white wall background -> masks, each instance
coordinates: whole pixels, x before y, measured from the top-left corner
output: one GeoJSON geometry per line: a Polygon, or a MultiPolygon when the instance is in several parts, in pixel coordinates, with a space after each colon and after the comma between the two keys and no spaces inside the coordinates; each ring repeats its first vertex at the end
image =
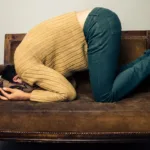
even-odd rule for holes
{"type": "Polygon", "coordinates": [[[0,64],[2,64],[4,60],[3,61],[4,55],[4,35],[7,33],[25,33],[31,28],[42,21],[51,17],[59,15],[67,12],[76,10],[76,11],[88,8],[92,8],[96,6],[100,6],[109,8],[116,12],[120,18],[120,19],[122,23],[123,30],[150,30],[150,0],[0,0],[0,64]]]}

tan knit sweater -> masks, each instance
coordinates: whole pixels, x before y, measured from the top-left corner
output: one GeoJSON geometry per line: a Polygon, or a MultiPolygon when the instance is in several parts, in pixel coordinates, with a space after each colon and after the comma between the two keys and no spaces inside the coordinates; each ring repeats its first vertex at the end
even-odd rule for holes
{"type": "Polygon", "coordinates": [[[76,92],[72,84],[65,78],[71,76],[73,72],[87,69],[87,45],[83,31],[77,19],[76,12],[71,12],[47,20],[39,24],[29,31],[21,43],[17,48],[14,55],[14,62],[16,71],[19,76],[27,83],[32,86],[35,84],[41,87],[44,90],[34,90],[32,91],[30,100],[32,101],[47,102],[69,100],[72,100],[76,98],[76,92]]]}

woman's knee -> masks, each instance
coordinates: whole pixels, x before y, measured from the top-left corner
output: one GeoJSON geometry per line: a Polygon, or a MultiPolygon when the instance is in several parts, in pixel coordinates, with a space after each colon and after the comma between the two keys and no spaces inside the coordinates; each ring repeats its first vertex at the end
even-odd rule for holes
{"type": "Polygon", "coordinates": [[[108,92],[110,93],[106,93],[102,95],[98,95],[94,96],[95,98],[93,99],[97,102],[107,103],[111,103],[119,101],[120,99],[116,97],[114,92],[108,92]]]}

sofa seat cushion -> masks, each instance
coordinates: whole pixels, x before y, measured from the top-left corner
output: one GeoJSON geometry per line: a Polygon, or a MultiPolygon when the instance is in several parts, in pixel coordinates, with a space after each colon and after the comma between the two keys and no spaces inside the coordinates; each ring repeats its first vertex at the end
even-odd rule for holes
{"type": "Polygon", "coordinates": [[[32,102],[28,101],[0,101],[0,131],[8,131],[31,132],[57,132],[61,131],[86,132],[146,132],[150,131],[150,92],[144,92],[137,94],[133,95],[119,102],[111,103],[100,103],[94,102],[90,95],[86,95],[82,94],[79,95],[80,99],[70,102],[41,103],[32,102]]]}

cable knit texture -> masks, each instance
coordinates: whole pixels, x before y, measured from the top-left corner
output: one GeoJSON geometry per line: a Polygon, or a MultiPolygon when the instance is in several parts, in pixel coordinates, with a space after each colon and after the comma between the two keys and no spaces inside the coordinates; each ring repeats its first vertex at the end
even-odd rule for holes
{"type": "Polygon", "coordinates": [[[75,89],[72,84],[65,78],[71,76],[74,72],[88,69],[87,68],[87,45],[83,31],[79,23],[75,12],[70,12],[47,20],[37,25],[28,32],[21,43],[17,48],[14,55],[14,62],[16,71],[19,76],[27,83],[32,86],[35,84],[42,88],[44,90],[33,90],[31,94],[30,101],[48,102],[69,100],[74,100],[76,97],[76,93],[75,89]]]}

